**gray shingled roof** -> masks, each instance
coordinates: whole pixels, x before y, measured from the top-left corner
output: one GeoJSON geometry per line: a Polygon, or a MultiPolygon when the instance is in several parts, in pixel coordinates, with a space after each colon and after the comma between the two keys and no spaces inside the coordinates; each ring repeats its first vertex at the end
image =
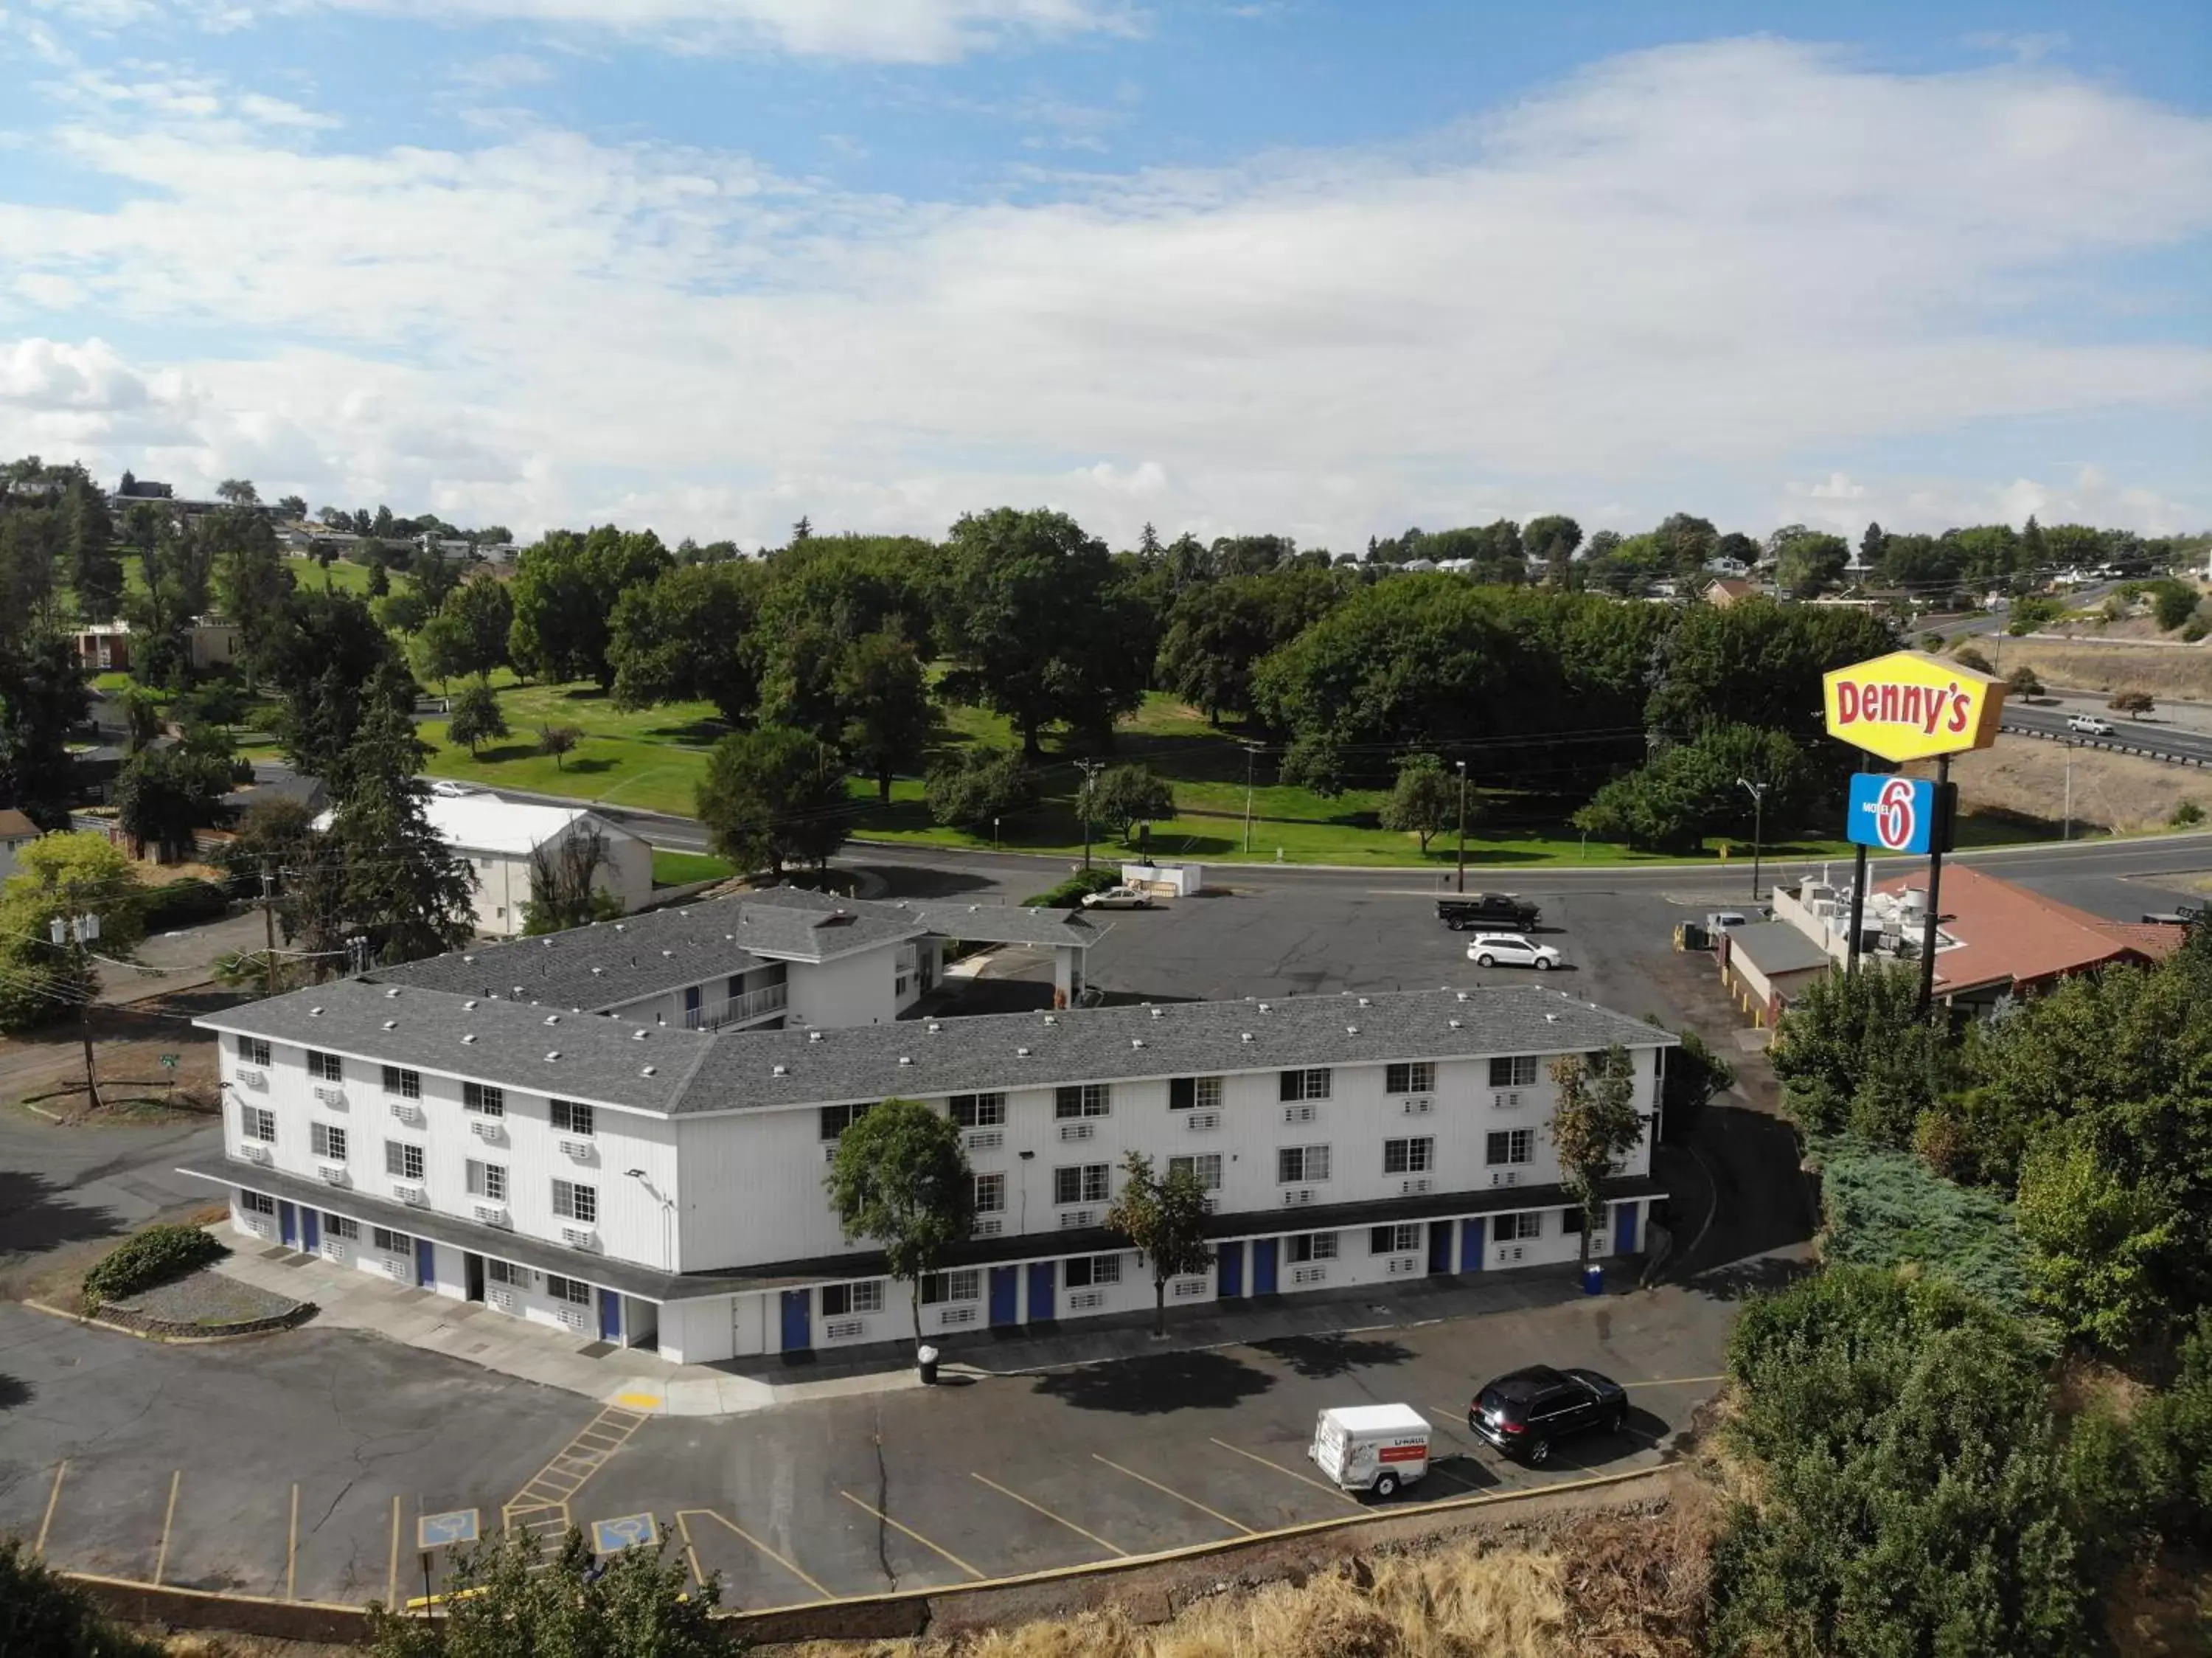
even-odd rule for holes
{"type": "Polygon", "coordinates": [[[1104,930],[1065,913],[1000,905],[884,903],[839,899],[800,888],[778,888],[697,902],[538,937],[475,945],[464,951],[371,972],[373,980],[588,1012],[623,1004],[668,990],[746,971],[768,959],[817,961],[861,948],[932,932],[979,942],[1088,945],[1104,930]]]}
{"type": "Polygon", "coordinates": [[[848,1027],[711,1034],[647,1028],[594,1015],[570,1015],[550,1026],[541,1013],[509,1002],[465,1002],[448,994],[343,980],[213,1015],[204,1025],[465,1076],[534,1092],[682,1113],[1097,1082],[1299,1067],[1669,1044],[1674,1039],[1653,1026],[1542,986],[1200,1003],[968,1017],[848,1027]]]}

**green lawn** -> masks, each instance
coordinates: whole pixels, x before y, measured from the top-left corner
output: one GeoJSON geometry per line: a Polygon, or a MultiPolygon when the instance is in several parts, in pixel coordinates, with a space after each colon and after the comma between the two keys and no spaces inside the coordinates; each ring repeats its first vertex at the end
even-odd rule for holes
{"type": "Polygon", "coordinates": [[[700,881],[726,878],[737,872],[728,860],[712,855],[654,848],[652,858],[653,883],[657,887],[674,887],[700,881]]]}
{"type": "MultiPolygon", "coordinates": [[[[300,588],[317,591],[325,586],[326,577],[330,587],[336,591],[366,595],[369,577],[368,566],[336,559],[326,570],[306,557],[287,555],[284,563],[300,588]]],[[[143,597],[146,593],[142,556],[137,552],[120,554],[126,593],[143,597]]],[[[392,570],[389,575],[396,590],[406,580],[404,574],[392,570]]]]}

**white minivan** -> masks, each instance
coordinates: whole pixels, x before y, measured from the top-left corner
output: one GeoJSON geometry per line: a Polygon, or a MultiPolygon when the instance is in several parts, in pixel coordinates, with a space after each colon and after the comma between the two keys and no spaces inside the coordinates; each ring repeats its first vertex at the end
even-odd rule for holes
{"type": "Polygon", "coordinates": [[[1381,1498],[1394,1496],[1403,1485],[1422,1478],[1429,1470],[1429,1423],[1421,1412],[1405,1404],[1326,1408],[1318,1414],[1316,1432],[1308,1454],[1326,1478],[1345,1490],[1370,1490],[1381,1498]]]}

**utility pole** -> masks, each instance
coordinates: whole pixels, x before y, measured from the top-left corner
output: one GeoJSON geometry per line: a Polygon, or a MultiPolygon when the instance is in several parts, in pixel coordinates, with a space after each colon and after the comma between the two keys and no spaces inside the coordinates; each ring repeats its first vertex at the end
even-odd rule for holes
{"type": "Polygon", "coordinates": [[[1931,837],[1927,905],[1923,934],[1919,1010],[1923,1020],[1929,1015],[1932,1004],[1937,941],[1942,856],[1952,828],[1949,793],[1950,755],[1938,756],[1934,830],[1931,837]]]}
{"type": "Polygon", "coordinates": [[[1249,856],[1251,850],[1254,789],[1254,762],[1257,749],[1254,745],[1248,743],[1243,745],[1247,759],[1247,785],[1245,802],[1243,850],[1245,856],[1249,856]]]}
{"type": "Polygon", "coordinates": [[[1091,869],[1091,824],[1092,793],[1097,774],[1103,769],[1103,762],[1096,760],[1077,761],[1078,767],[1084,774],[1085,781],[1079,791],[1079,813],[1082,819],[1085,846],[1083,869],[1087,874],[1091,869]]]}
{"type": "Polygon", "coordinates": [[[66,917],[56,917],[50,921],[50,938],[54,946],[66,948],[74,943],[77,983],[84,988],[79,1004],[81,1034],[89,1109],[96,1111],[102,1107],[96,1084],[94,1045],[89,1015],[93,998],[90,991],[89,943],[100,936],[99,917],[89,911],[66,917]]]}
{"type": "Polygon", "coordinates": [[[1771,785],[1764,782],[1754,783],[1740,777],[1736,781],[1740,786],[1751,794],[1754,801],[1754,858],[1752,884],[1752,899],[1754,904],[1759,901],[1760,895],[1760,876],[1763,850],[1763,804],[1765,794],[1771,785]]]}
{"type": "Polygon", "coordinates": [[[1458,812],[1456,892],[1462,894],[1465,891],[1468,775],[1466,760],[1462,759],[1455,762],[1458,777],[1458,812]]]}
{"type": "Polygon", "coordinates": [[[264,982],[266,996],[272,997],[276,994],[276,956],[273,906],[275,889],[275,876],[270,859],[264,855],[261,874],[261,906],[264,911],[266,954],[264,982]]]}
{"type": "Polygon", "coordinates": [[[2064,741],[2065,759],[2063,818],[2062,826],[2062,841],[2070,841],[2071,803],[2071,768],[2073,754],[2077,745],[2070,739],[2064,741]]]}

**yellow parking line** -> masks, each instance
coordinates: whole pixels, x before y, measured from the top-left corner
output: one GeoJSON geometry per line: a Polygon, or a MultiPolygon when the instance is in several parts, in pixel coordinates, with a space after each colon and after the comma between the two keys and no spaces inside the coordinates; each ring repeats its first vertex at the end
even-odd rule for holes
{"type": "Polygon", "coordinates": [[[1698,1376],[1649,1380],[1626,1382],[1621,1385],[1627,1388],[1656,1387],[1717,1383],[1727,1381],[1726,1375],[1704,1375],[1698,1376]]]}
{"type": "Polygon", "coordinates": [[[1254,1529],[1218,1512],[1174,1489],[1094,1453],[1094,1460],[1200,1511],[1244,1535],[1251,1536],[1259,1534],[1254,1529]]]}
{"type": "Polygon", "coordinates": [[[1328,1483],[1313,1478],[1227,1442],[1209,1436],[1211,1443],[1315,1488],[1340,1497],[1357,1505],[1358,1498],[1351,1493],[1328,1483]]]}
{"type": "Polygon", "coordinates": [[[678,1510],[676,1518],[685,1557],[691,1570],[696,1586],[702,1589],[706,1585],[707,1578],[700,1565],[693,1539],[690,1533],[684,1512],[678,1510]]]}
{"type": "Polygon", "coordinates": [[[57,1466],[50,1496],[34,1545],[34,1557],[44,1557],[48,1533],[55,1514],[68,1464],[64,1458],[57,1466]]]}
{"type": "Polygon", "coordinates": [[[398,1603],[397,1588],[402,1498],[396,1495],[393,1498],[386,1597],[385,1606],[395,1608],[398,1603]]]}
{"type": "Polygon", "coordinates": [[[1017,1492],[1000,1484],[978,1472],[971,1472],[971,1478],[1097,1545],[1116,1557],[1127,1557],[1127,1551],[1123,1550],[1017,1492]]]}
{"type": "Polygon", "coordinates": [[[284,1597],[288,1600],[295,1598],[295,1584],[297,1544],[297,1526],[299,1513],[299,1484],[295,1482],[292,1484],[284,1597]]]}
{"type": "Polygon", "coordinates": [[[934,1542],[848,1492],[840,1491],[841,1496],[915,1541],[930,1549],[979,1581],[984,1581],[988,1576],[934,1542]]]}
{"type": "Polygon", "coordinates": [[[831,1600],[838,1598],[829,1589],[793,1562],[775,1550],[717,1511],[711,1509],[690,1509],[678,1511],[679,1522],[688,1515],[702,1515],[715,1520],[744,1541],[814,1589],[822,1599],[831,1600]]]}
{"type": "Polygon", "coordinates": [[[165,1570],[175,1508],[181,1479],[181,1469],[173,1472],[173,1478],[152,1583],[160,1586],[165,1570]]]}

